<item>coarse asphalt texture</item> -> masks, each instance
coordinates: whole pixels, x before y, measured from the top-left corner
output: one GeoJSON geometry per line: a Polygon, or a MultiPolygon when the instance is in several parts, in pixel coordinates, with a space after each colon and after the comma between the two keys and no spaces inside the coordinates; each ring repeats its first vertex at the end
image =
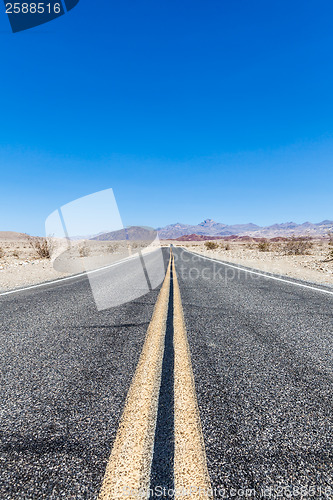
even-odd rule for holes
{"type": "MultiPolygon", "coordinates": [[[[333,296],[232,268],[198,256],[179,248],[173,248],[190,350],[210,477],[216,498],[271,498],[292,497],[333,498],[333,369],[332,314],[333,296]]],[[[98,312],[86,276],[1,297],[0,408],[1,412],[0,499],[97,499],[127,393],[135,371],[160,287],[131,302],[98,312]]],[[[126,278],[126,267],[119,265],[112,270],[117,287],[134,287],[126,278]]],[[[164,261],[168,262],[169,250],[163,249],[164,261]]],[[[153,254],[150,269],[155,266],[153,254]]]]}
{"type": "Polygon", "coordinates": [[[333,498],[333,329],[332,317],[333,295],[327,294],[234,269],[208,259],[204,259],[182,249],[173,249],[192,359],[192,363],[204,437],[210,478],[217,498],[263,497],[268,498],[303,498],[333,498]]]}
{"type": "MultiPolygon", "coordinates": [[[[126,398],[142,348],[160,286],[140,298],[113,308],[97,311],[87,276],[80,277],[0,297],[1,310],[0,335],[1,348],[0,357],[1,382],[0,391],[0,499],[97,499],[126,398]]],[[[114,288],[128,286],[133,290],[134,283],[125,279],[134,265],[130,262],[113,267],[114,288]]],[[[158,260],[153,253],[145,257],[152,270],[158,260]]],[[[165,265],[168,261],[169,249],[163,250],[165,265]]],[[[102,280],[104,274],[110,279],[110,270],[100,272],[102,280]]],[[[140,280],[136,287],[143,286],[140,280]]]]}

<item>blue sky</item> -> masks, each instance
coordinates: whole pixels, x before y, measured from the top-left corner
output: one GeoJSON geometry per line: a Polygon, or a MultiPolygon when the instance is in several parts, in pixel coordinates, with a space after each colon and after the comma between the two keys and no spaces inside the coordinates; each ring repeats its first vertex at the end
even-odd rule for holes
{"type": "Polygon", "coordinates": [[[180,0],[123,0],[119,2],[108,0],[80,0],[79,5],[66,15],[50,23],[22,33],[12,34],[2,4],[0,13],[1,67],[0,90],[0,229],[42,234],[46,217],[58,207],[82,196],[104,189],[113,188],[124,223],[160,226],[174,222],[199,223],[204,217],[227,223],[252,222],[263,225],[292,220],[299,222],[332,219],[333,148],[333,4],[329,1],[316,1],[180,0]]]}

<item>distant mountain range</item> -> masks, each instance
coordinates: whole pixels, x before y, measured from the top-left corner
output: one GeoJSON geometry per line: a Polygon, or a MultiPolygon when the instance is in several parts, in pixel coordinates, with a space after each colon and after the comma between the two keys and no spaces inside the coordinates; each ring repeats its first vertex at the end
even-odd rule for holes
{"type": "Polygon", "coordinates": [[[271,225],[262,227],[252,223],[229,225],[222,223],[218,223],[211,219],[207,219],[197,225],[191,225],[179,223],[173,224],[157,229],[160,239],[175,239],[185,235],[214,236],[219,236],[246,235],[254,237],[264,237],[271,238],[280,236],[283,237],[295,235],[298,236],[326,236],[328,232],[333,232],[333,221],[327,220],[317,223],[304,222],[303,224],[299,224],[292,222],[271,225]]]}
{"type": "MultiPolygon", "coordinates": [[[[268,238],[298,236],[325,237],[329,232],[333,233],[333,220],[327,220],[317,223],[306,222],[299,224],[293,222],[279,223],[268,226],[259,226],[253,223],[229,225],[217,222],[211,219],[207,219],[197,225],[191,225],[179,223],[172,224],[161,228],[154,229],[142,226],[132,226],[118,231],[101,233],[96,235],[84,236],[80,236],[70,239],[91,239],[99,241],[109,241],[126,240],[133,241],[140,240],[148,242],[154,240],[158,231],[160,239],[176,239],[185,236],[190,236],[189,240],[206,240],[208,236],[219,238],[223,237],[238,236],[249,236],[255,238],[268,238]]],[[[0,240],[14,240],[27,238],[26,234],[7,231],[0,231],[0,240]]]]}

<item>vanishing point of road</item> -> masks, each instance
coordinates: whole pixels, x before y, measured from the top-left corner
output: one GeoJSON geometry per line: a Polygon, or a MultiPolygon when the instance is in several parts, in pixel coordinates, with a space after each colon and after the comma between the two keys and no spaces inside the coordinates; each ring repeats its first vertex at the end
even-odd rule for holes
{"type": "MultiPolygon", "coordinates": [[[[165,278],[161,285],[140,298],[110,309],[97,312],[87,276],[83,275],[8,294],[0,294],[1,313],[0,464],[0,499],[98,499],[142,498],[143,493],[152,498],[333,498],[333,361],[332,288],[266,274],[200,256],[178,247],[164,250],[165,278]]],[[[123,287],[127,263],[119,263],[114,269],[114,286],[123,287]]],[[[156,256],[153,251],[147,258],[153,268],[156,256]]]]}

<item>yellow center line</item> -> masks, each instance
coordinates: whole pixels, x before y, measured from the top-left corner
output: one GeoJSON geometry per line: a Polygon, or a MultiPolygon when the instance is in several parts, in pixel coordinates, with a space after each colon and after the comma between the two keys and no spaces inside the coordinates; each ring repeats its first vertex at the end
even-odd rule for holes
{"type": "Polygon", "coordinates": [[[170,258],[166,276],[157,300],[136,371],[128,395],[99,496],[99,500],[117,500],[124,498],[135,500],[142,498],[143,491],[149,494],[150,480],[162,369],[167,318],[170,294],[171,265],[173,278],[174,378],[174,438],[175,442],[174,465],[175,499],[187,498],[198,500],[205,499],[210,496],[211,486],[206,461],[205,449],[196,394],[179,287],[172,252],[170,252],[170,258]]]}
{"type": "Polygon", "coordinates": [[[210,496],[211,486],[207,465],[205,449],[192,369],[190,352],[187,337],[180,292],[173,258],[172,265],[173,275],[174,309],[174,417],[175,452],[174,461],[175,499],[188,498],[197,500],[206,499],[210,496]]]}
{"type": "Polygon", "coordinates": [[[135,500],[142,497],[142,491],[148,491],[150,483],[150,474],[153,452],[159,392],[160,388],[163,356],[170,287],[171,254],[165,279],[156,303],[151,321],[147,331],[146,338],[139,361],[126,401],[125,406],[119,427],[108,464],[99,496],[99,500],[117,500],[124,498],[135,500]]]}

